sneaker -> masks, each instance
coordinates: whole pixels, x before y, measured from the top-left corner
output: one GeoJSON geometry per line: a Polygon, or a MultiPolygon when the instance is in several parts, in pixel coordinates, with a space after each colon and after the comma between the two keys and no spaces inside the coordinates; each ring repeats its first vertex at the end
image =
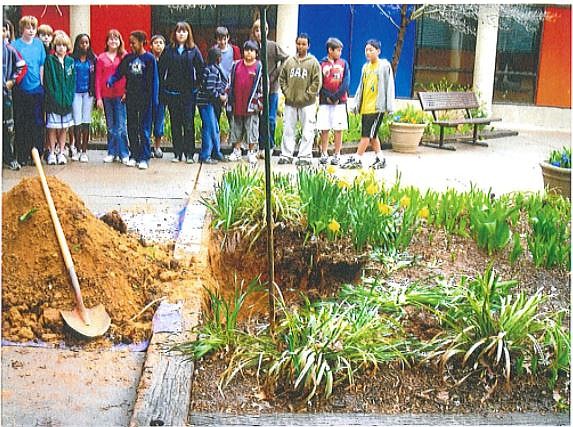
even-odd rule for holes
{"type": "Polygon", "coordinates": [[[154,148],[152,152],[153,156],[153,157],[157,158],[161,158],[163,157],[163,153],[160,147],[156,148],[154,148]]]}
{"type": "Polygon", "coordinates": [[[86,163],[89,161],[87,154],[88,153],[81,153],[81,155],[79,157],[79,162],[86,163]]]}
{"type": "Polygon", "coordinates": [[[193,160],[193,156],[189,157],[187,157],[186,162],[187,164],[191,164],[195,163],[194,158],[193,160]]]}
{"type": "Polygon", "coordinates": [[[339,156],[335,154],[330,160],[330,164],[333,165],[339,165],[340,160],[339,156]]]}
{"type": "Polygon", "coordinates": [[[320,163],[321,164],[326,165],[328,162],[328,154],[326,153],[322,153],[319,161],[320,163]]]}
{"type": "Polygon", "coordinates": [[[236,162],[236,161],[240,161],[242,158],[241,152],[237,150],[233,150],[233,152],[227,157],[229,161],[236,162]]]}
{"type": "Polygon", "coordinates": [[[56,165],[57,163],[56,155],[54,153],[50,153],[47,158],[47,164],[50,165],[56,165]]]}
{"type": "Polygon", "coordinates": [[[201,162],[201,163],[206,164],[213,165],[218,163],[218,161],[212,158],[208,158],[202,161],[201,162]]]}
{"type": "Polygon", "coordinates": [[[312,162],[310,158],[299,158],[296,162],[296,166],[308,166],[312,165],[312,162]]]}
{"type": "Polygon", "coordinates": [[[140,163],[139,161],[138,168],[142,170],[148,169],[148,162],[146,161],[141,161],[140,163]]]}
{"type": "Polygon", "coordinates": [[[386,160],[385,158],[381,159],[377,157],[376,158],[374,162],[370,167],[375,170],[384,168],[386,165],[386,160]]]}
{"type": "Polygon", "coordinates": [[[223,162],[224,163],[229,162],[229,159],[225,156],[215,156],[214,159],[219,162],[223,162]]]}
{"type": "Polygon", "coordinates": [[[19,164],[17,160],[12,160],[9,165],[9,169],[14,171],[19,170],[21,169],[21,165],[19,164]]]}
{"type": "Polygon", "coordinates": [[[281,156],[278,161],[278,164],[282,165],[285,164],[292,164],[293,160],[292,158],[288,158],[288,157],[281,156]]]}
{"type": "Polygon", "coordinates": [[[138,163],[134,160],[136,159],[130,159],[126,157],[127,158],[122,159],[122,163],[127,166],[130,167],[135,167],[137,164],[138,163]]]}
{"type": "Polygon", "coordinates": [[[104,157],[103,162],[106,163],[111,163],[113,162],[115,157],[112,155],[108,154],[108,155],[104,157]]]}
{"type": "Polygon", "coordinates": [[[249,163],[253,165],[256,164],[257,164],[257,156],[255,151],[249,151],[247,155],[247,159],[249,163]]]}
{"type": "Polygon", "coordinates": [[[176,163],[177,163],[181,162],[181,158],[180,158],[176,156],[171,160],[171,162],[176,163]]]}
{"type": "Polygon", "coordinates": [[[76,160],[80,157],[78,157],[78,153],[77,149],[74,145],[69,147],[69,155],[72,159],[76,160]]]}
{"type": "Polygon", "coordinates": [[[67,160],[64,154],[63,153],[59,153],[57,156],[57,164],[60,165],[65,165],[67,162],[67,160]]]}
{"type": "Polygon", "coordinates": [[[356,159],[353,155],[345,163],[341,165],[342,170],[343,169],[357,169],[362,168],[362,164],[361,160],[356,159]]]}

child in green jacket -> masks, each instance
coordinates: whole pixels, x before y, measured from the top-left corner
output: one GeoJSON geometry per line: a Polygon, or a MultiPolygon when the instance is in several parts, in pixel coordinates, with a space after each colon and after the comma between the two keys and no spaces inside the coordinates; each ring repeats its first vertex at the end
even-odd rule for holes
{"type": "Polygon", "coordinates": [[[49,145],[49,154],[47,158],[47,165],[66,164],[67,160],[64,154],[67,129],[74,125],[72,114],[72,107],[75,91],[75,75],[74,60],[66,54],[71,48],[71,40],[64,31],[56,31],[54,35],[54,54],[47,56],[44,68],[44,83],[46,95],[46,123],[49,145]],[[60,149],[56,157],[56,143],[60,149]]]}

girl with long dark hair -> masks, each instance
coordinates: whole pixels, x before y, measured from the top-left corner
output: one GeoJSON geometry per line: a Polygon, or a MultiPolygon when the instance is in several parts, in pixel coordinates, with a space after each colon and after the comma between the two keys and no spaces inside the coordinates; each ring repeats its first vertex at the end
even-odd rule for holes
{"type": "Polygon", "coordinates": [[[160,95],[162,103],[169,107],[174,155],[173,162],[181,162],[184,154],[188,163],[194,163],[193,157],[195,153],[195,135],[194,121],[196,102],[196,95],[199,88],[204,66],[204,62],[201,53],[194,43],[191,26],[186,22],[178,22],[174,27],[171,37],[171,44],[164,51],[159,62],[160,95]]]}

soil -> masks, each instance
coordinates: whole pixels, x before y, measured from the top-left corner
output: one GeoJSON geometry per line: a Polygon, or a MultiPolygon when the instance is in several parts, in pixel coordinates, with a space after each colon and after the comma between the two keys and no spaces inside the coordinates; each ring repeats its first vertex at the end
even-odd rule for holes
{"type": "MultiPolygon", "coordinates": [[[[197,362],[193,385],[192,412],[216,412],[252,414],[284,412],[369,412],[386,414],[407,413],[475,413],[503,411],[526,411],[545,412],[569,407],[570,378],[560,377],[554,390],[548,390],[546,377],[529,375],[512,378],[509,385],[487,373],[478,374],[457,366],[450,366],[443,372],[431,363],[407,367],[397,364],[380,366],[378,370],[364,372],[354,378],[353,384],[343,383],[336,385],[330,399],[316,398],[309,404],[281,384],[266,384],[249,370],[238,376],[221,392],[218,387],[218,379],[227,366],[229,354],[216,354],[197,362]]],[[[508,261],[509,250],[491,257],[479,249],[472,239],[448,235],[442,230],[423,227],[415,236],[408,249],[415,262],[404,268],[394,269],[356,253],[348,243],[304,242],[304,232],[276,229],[275,234],[276,247],[275,256],[276,280],[288,302],[295,301],[301,289],[312,298],[334,295],[341,284],[358,279],[363,271],[369,276],[381,274],[391,281],[408,281],[425,280],[438,276],[457,281],[463,275],[483,274],[490,261],[503,280],[515,279],[519,282],[514,291],[524,291],[530,294],[541,288],[552,297],[541,309],[549,310],[570,309],[570,276],[568,271],[537,269],[530,258],[524,254],[513,266],[508,261]]],[[[249,250],[239,239],[214,233],[210,256],[213,273],[224,287],[219,291],[224,295],[232,295],[235,280],[248,282],[267,269],[265,236],[249,250]]],[[[427,313],[409,308],[404,326],[419,338],[431,338],[440,330],[435,318],[427,313]]],[[[253,323],[266,314],[267,297],[262,293],[247,300],[243,320],[253,323]]]]}
{"type": "MultiPolygon", "coordinates": [[[[156,246],[143,247],[137,238],[120,232],[95,217],[68,186],[54,177],[48,177],[48,182],[75,266],[85,305],[90,308],[102,303],[113,322],[105,336],[90,342],[89,347],[109,346],[113,343],[134,343],[148,339],[151,333],[152,310],[140,311],[149,303],[162,295],[160,274],[172,266],[169,248],[156,246]]],[[[9,192],[3,194],[2,235],[2,339],[17,342],[37,341],[75,345],[86,344],[86,341],[65,326],[59,311],[73,309],[75,305],[71,284],[59,247],[39,178],[23,180],[9,192]]],[[[123,230],[125,225],[117,213],[108,214],[116,227],[123,230]]]]}

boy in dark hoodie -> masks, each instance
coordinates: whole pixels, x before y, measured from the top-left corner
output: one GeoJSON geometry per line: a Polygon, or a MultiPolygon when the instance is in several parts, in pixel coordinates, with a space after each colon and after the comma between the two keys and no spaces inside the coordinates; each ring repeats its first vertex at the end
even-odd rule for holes
{"type": "Polygon", "coordinates": [[[124,76],[126,77],[126,99],[128,136],[131,154],[129,167],[137,165],[140,169],[147,169],[151,153],[151,143],[150,139],[152,119],[152,111],[158,103],[158,91],[159,85],[157,63],[153,55],[145,50],[147,34],[142,31],[134,31],[130,34],[129,41],[132,52],[124,57],[115,73],[109,79],[107,83],[109,88],[124,76]]]}
{"type": "Polygon", "coordinates": [[[227,106],[227,111],[232,112],[230,142],[234,147],[232,154],[227,158],[231,161],[241,161],[241,141],[245,140],[248,145],[248,161],[252,164],[257,164],[257,152],[259,133],[259,114],[262,109],[262,64],[257,60],[258,46],[253,40],[249,40],[244,43],[243,50],[243,59],[234,63],[231,70],[229,88],[229,100],[227,106]]]}
{"type": "Polygon", "coordinates": [[[296,142],[295,137],[296,124],[300,120],[302,128],[302,134],[297,165],[311,165],[312,149],[314,139],[316,123],[316,100],[322,84],[320,65],[314,56],[308,53],[310,42],[309,36],[302,32],[296,39],[297,55],[286,60],[279,76],[279,84],[285,97],[283,136],[281,154],[278,164],[289,164],[293,162],[293,156],[296,142]]]}

